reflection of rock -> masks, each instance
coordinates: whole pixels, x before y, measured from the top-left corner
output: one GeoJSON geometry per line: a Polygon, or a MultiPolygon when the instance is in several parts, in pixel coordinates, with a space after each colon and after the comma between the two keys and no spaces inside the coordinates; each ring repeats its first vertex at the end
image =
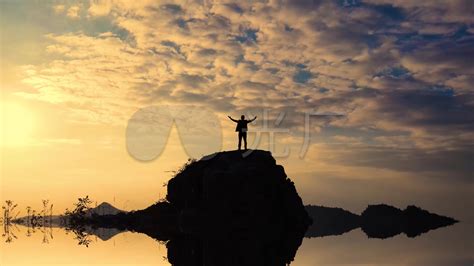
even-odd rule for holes
{"type": "Polygon", "coordinates": [[[201,235],[201,236],[185,234],[172,238],[167,244],[169,262],[173,265],[190,265],[188,266],[214,265],[287,265],[294,259],[297,249],[302,244],[303,235],[290,231],[286,232],[282,230],[276,231],[270,229],[265,231],[239,231],[239,230],[227,232],[217,231],[212,235],[201,235]]]}
{"type": "Polygon", "coordinates": [[[91,228],[89,227],[84,231],[90,234],[94,235],[101,239],[101,240],[106,241],[123,232],[123,230],[121,230],[114,228],[91,228]]]}
{"type": "Polygon", "coordinates": [[[305,237],[319,237],[331,235],[339,235],[361,227],[368,237],[379,238],[388,238],[404,232],[408,237],[415,237],[430,230],[450,225],[458,222],[451,218],[430,213],[415,206],[409,206],[403,211],[397,208],[383,204],[379,205],[369,205],[364,212],[360,216],[339,208],[333,208],[318,206],[306,206],[306,210],[313,219],[313,223],[306,233],[305,237]]]}
{"type": "Polygon", "coordinates": [[[308,229],[305,236],[308,237],[321,237],[333,235],[340,235],[350,231],[360,226],[360,216],[347,211],[340,208],[334,208],[318,206],[309,205],[305,207],[307,212],[313,218],[313,223],[308,229]]]}
{"type": "Polygon", "coordinates": [[[369,237],[380,238],[387,238],[404,232],[409,237],[415,237],[421,234],[440,227],[448,226],[457,222],[455,219],[431,213],[415,206],[408,206],[404,211],[397,208],[383,204],[378,205],[370,205],[362,214],[362,229],[369,237]]]}

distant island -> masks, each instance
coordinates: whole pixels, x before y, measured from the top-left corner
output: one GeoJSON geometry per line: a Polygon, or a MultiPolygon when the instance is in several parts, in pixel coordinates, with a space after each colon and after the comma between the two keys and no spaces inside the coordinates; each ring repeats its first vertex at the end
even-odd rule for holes
{"type": "Polygon", "coordinates": [[[333,235],[340,235],[360,227],[366,235],[371,238],[388,238],[403,233],[409,237],[415,237],[432,230],[450,225],[459,222],[452,218],[434,214],[415,206],[409,206],[403,210],[384,204],[370,205],[359,215],[350,212],[339,208],[334,208],[319,206],[306,205],[306,210],[313,219],[313,223],[306,233],[305,237],[321,237],[333,235]]]}

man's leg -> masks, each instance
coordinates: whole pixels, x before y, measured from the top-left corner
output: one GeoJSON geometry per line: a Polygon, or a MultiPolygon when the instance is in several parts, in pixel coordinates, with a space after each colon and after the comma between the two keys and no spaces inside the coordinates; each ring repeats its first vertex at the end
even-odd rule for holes
{"type": "Polygon", "coordinates": [[[238,140],[239,138],[238,143],[238,150],[241,150],[241,146],[242,134],[240,131],[238,134],[238,140]]]}
{"type": "Polygon", "coordinates": [[[247,132],[243,132],[243,138],[244,142],[245,150],[247,150],[247,132]]]}

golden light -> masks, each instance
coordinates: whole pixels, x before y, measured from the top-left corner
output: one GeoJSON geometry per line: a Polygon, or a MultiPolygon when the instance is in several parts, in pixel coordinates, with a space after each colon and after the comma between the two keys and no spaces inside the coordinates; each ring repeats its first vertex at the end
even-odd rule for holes
{"type": "Polygon", "coordinates": [[[31,141],[31,137],[34,127],[34,115],[29,109],[22,105],[15,103],[8,103],[2,102],[1,107],[0,125],[2,138],[1,143],[5,146],[20,146],[29,144],[31,141]]]}

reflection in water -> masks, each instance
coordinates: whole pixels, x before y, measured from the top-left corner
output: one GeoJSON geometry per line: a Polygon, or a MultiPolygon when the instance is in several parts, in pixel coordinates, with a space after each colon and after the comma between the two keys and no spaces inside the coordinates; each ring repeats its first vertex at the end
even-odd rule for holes
{"type": "Polygon", "coordinates": [[[78,240],[78,245],[82,245],[88,247],[89,245],[92,241],[90,237],[91,236],[90,234],[86,232],[81,230],[73,229],[74,230],[70,230],[74,233],[75,237],[74,238],[77,242],[78,240]]]}
{"type": "MultiPolygon", "coordinates": [[[[196,263],[204,260],[203,256],[220,257],[229,261],[223,265],[246,264],[248,259],[264,255],[245,253],[255,251],[255,247],[262,244],[258,237],[246,238],[235,236],[229,240],[215,239],[204,239],[197,237],[180,238],[173,241],[157,241],[143,234],[113,229],[88,229],[84,231],[70,231],[56,227],[34,228],[17,225],[12,225],[2,232],[0,265],[68,264],[83,265],[91,264],[100,265],[112,264],[131,265],[171,265],[204,265],[196,263]]],[[[343,235],[304,239],[291,265],[365,264],[441,265],[472,265],[473,261],[472,253],[473,243],[471,232],[472,225],[468,223],[461,223],[437,230],[413,239],[400,235],[385,240],[368,238],[359,228],[343,235]]],[[[208,261],[207,265],[217,265],[208,261]]],[[[277,263],[268,265],[282,265],[277,263]]]]}
{"type": "Polygon", "coordinates": [[[461,222],[452,226],[442,228],[414,238],[410,238],[404,235],[398,235],[392,238],[384,239],[380,239],[368,238],[361,229],[356,229],[346,234],[340,236],[336,236],[313,238],[305,238],[292,265],[336,265],[340,264],[359,265],[415,265],[472,266],[474,262],[473,253],[474,244],[472,234],[472,223],[465,223],[461,222]]]}
{"type": "Polygon", "coordinates": [[[50,239],[49,243],[43,243],[43,234],[39,229],[31,230],[31,237],[26,237],[28,227],[19,226],[11,229],[19,237],[8,244],[1,240],[0,247],[1,253],[0,265],[55,265],[53,264],[81,265],[169,265],[166,258],[166,247],[161,243],[157,242],[145,235],[131,232],[123,232],[112,237],[105,241],[98,236],[91,234],[87,234],[88,245],[77,245],[82,243],[83,238],[79,238],[74,232],[55,227],[51,228],[54,239],[50,239]]]}

